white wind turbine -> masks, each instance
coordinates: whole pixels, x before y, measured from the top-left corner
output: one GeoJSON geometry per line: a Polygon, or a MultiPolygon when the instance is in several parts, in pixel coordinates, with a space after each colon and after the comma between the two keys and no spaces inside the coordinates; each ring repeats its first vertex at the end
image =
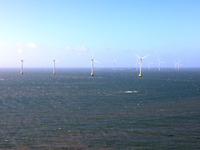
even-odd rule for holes
{"type": "Polygon", "coordinates": [[[116,60],[113,60],[112,63],[112,70],[114,71],[115,70],[115,66],[116,60]]]}
{"type": "Polygon", "coordinates": [[[175,70],[176,72],[177,63],[175,60],[174,64],[175,62],[175,70]]]}
{"type": "Polygon", "coordinates": [[[20,74],[23,74],[23,64],[24,60],[20,60],[21,62],[21,70],[20,74]]]}
{"type": "Polygon", "coordinates": [[[91,62],[91,76],[94,76],[94,62],[101,63],[92,57],[91,62]]]}
{"type": "Polygon", "coordinates": [[[140,70],[139,77],[142,77],[142,63],[143,59],[144,59],[149,56],[149,54],[141,58],[141,57],[136,54],[135,53],[136,57],[138,57],[140,61],[140,70]]]}
{"type": "Polygon", "coordinates": [[[53,60],[53,75],[55,75],[55,60],[53,60]]]}
{"type": "Polygon", "coordinates": [[[138,70],[138,59],[136,57],[136,65],[135,63],[136,67],[136,73],[138,70]]]}
{"type": "Polygon", "coordinates": [[[54,59],[53,62],[53,75],[55,75],[55,63],[58,62],[58,61],[54,59]]]}
{"type": "Polygon", "coordinates": [[[176,67],[179,72],[179,68],[181,64],[180,65],[180,60],[176,61],[178,62],[175,61],[175,68],[176,70],[176,67]]]}
{"type": "Polygon", "coordinates": [[[161,69],[160,70],[161,66],[161,63],[165,63],[163,62],[161,62],[159,58],[159,64],[158,62],[159,69],[159,73],[161,69]]]}
{"type": "Polygon", "coordinates": [[[148,63],[148,70],[150,70],[150,68],[153,63],[149,62],[148,63]]]}

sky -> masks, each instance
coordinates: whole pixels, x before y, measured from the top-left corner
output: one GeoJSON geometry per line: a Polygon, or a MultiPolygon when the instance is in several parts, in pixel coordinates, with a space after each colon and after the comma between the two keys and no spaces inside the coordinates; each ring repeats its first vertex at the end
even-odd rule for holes
{"type": "Polygon", "coordinates": [[[158,67],[158,62],[159,58],[163,62],[162,67],[174,67],[174,62],[179,60],[182,67],[200,67],[200,1],[198,0],[104,0],[0,0],[0,68],[7,68],[20,67],[20,60],[24,59],[24,67],[52,67],[53,63],[53,59],[57,60],[56,66],[64,68],[74,68],[90,67],[90,62],[92,57],[101,63],[95,63],[95,67],[112,67],[112,61],[115,61],[115,67],[135,68],[137,62],[135,54],[141,57],[151,54],[143,60],[143,67],[147,67],[150,62],[152,67],[158,67]]]}

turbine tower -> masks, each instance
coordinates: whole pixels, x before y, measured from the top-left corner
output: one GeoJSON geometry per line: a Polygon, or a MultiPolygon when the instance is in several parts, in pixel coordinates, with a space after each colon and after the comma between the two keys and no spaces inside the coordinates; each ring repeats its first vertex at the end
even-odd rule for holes
{"type": "Polygon", "coordinates": [[[180,65],[180,61],[179,59],[176,63],[175,61],[175,67],[176,65],[175,69],[176,69],[176,67],[179,72],[179,68],[181,64],[180,65]]]}
{"type": "Polygon", "coordinates": [[[159,58],[159,65],[158,63],[159,67],[159,73],[160,71],[161,63],[165,63],[163,62],[161,62],[159,58]]]}
{"type": "Polygon", "coordinates": [[[53,75],[55,75],[55,60],[53,60],[53,75]]]}
{"type": "Polygon", "coordinates": [[[178,68],[178,72],[179,70],[180,62],[177,62],[178,68]]]}
{"type": "Polygon", "coordinates": [[[24,60],[20,60],[21,62],[21,70],[20,74],[23,74],[23,64],[24,60]]]}
{"type": "Polygon", "coordinates": [[[136,67],[136,72],[138,72],[138,61],[136,57],[136,65],[135,63],[136,67]]]}
{"type": "Polygon", "coordinates": [[[178,67],[178,72],[179,70],[180,62],[177,63],[178,67]]]}
{"type": "Polygon", "coordinates": [[[148,63],[148,70],[150,70],[150,68],[153,63],[149,62],[148,63]]]}
{"type": "Polygon", "coordinates": [[[116,60],[113,60],[112,63],[112,69],[114,72],[115,68],[115,64],[116,60]]]}
{"type": "Polygon", "coordinates": [[[91,76],[94,76],[94,59],[92,57],[91,62],[91,76]]]}
{"type": "Polygon", "coordinates": [[[142,63],[143,59],[144,59],[149,56],[149,54],[141,58],[141,57],[136,54],[135,53],[136,57],[138,57],[140,61],[140,70],[139,77],[142,77],[142,63]]]}

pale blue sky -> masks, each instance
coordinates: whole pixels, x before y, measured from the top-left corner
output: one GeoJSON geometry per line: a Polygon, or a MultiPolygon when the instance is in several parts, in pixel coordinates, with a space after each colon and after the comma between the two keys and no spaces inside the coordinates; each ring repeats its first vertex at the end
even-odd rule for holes
{"type": "Polygon", "coordinates": [[[24,67],[51,67],[54,59],[59,60],[56,67],[90,67],[90,60],[92,55],[102,63],[94,65],[98,67],[112,67],[112,61],[116,58],[116,67],[135,67],[136,59],[134,53],[143,56],[150,53],[151,55],[143,61],[143,66],[147,67],[149,61],[153,63],[152,67],[157,67],[159,58],[164,62],[163,67],[174,67],[174,61],[180,59],[183,67],[200,67],[200,1],[198,0],[106,0],[0,0],[0,67],[19,67],[19,59],[24,59],[25,62],[24,67]]]}

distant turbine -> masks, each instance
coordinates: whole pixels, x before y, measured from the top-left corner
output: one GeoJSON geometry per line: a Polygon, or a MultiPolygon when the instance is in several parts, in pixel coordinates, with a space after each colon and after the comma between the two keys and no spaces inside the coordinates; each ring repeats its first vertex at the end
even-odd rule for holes
{"type": "Polygon", "coordinates": [[[180,60],[176,61],[178,62],[175,61],[175,68],[176,70],[176,67],[179,72],[179,68],[181,64],[180,65],[180,60]]]}
{"type": "Polygon", "coordinates": [[[178,63],[178,72],[179,70],[179,66],[182,66],[180,65],[182,64],[178,63]]]}
{"type": "Polygon", "coordinates": [[[177,63],[178,67],[178,72],[179,70],[180,62],[177,63]]]}
{"type": "Polygon", "coordinates": [[[53,60],[53,75],[55,75],[55,61],[57,60],[53,60]]]}
{"type": "Polygon", "coordinates": [[[91,62],[91,76],[94,76],[94,62],[93,64],[94,60],[92,57],[91,62]]]}
{"type": "Polygon", "coordinates": [[[150,70],[150,68],[153,63],[149,62],[148,63],[148,70],[150,70]]]}
{"type": "Polygon", "coordinates": [[[159,67],[159,73],[161,69],[160,70],[161,67],[161,63],[165,63],[163,62],[161,62],[159,58],[159,65],[158,63],[159,67]]]}
{"type": "Polygon", "coordinates": [[[21,70],[20,74],[23,74],[23,64],[24,60],[20,60],[21,62],[21,70]]]}
{"type": "Polygon", "coordinates": [[[138,59],[136,59],[136,65],[135,63],[136,67],[136,73],[138,70],[138,59]]]}
{"type": "Polygon", "coordinates": [[[112,63],[112,69],[114,72],[115,68],[115,64],[116,60],[113,60],[112,63]]]}
{"type": "Polygon", "coordinates": [[[142,60],[149,56],[149,54],[141,58],[141,57],[135,54],[137,58],[138,57],[140,61],[140,70],[139,77],[142,77],[142,60]]]}
{"type": "Polygon", "coordinates": [[[98,61],[92,57],[91,62],[91,76],[94,76],[94,62],[100,63],[98,62],[100,61],[98,61]]]}

